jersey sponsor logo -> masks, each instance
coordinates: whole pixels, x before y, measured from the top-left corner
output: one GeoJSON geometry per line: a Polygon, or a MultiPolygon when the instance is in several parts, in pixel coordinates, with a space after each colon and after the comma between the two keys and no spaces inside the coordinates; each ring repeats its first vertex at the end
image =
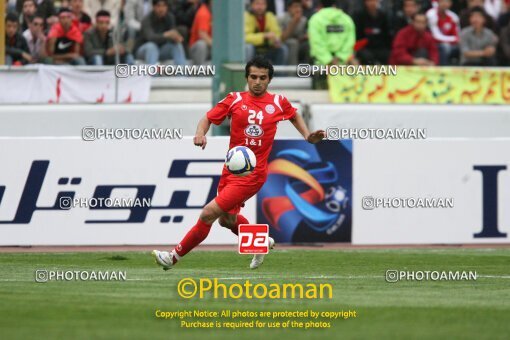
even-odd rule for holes
{"type": "Polygon", "coordinates": [[[272,104],[268,104],[267,106],[266,104],[265,111],[269,114],[273,114],[275,112],[275,108],[272,104]]]}
{"type": "Polygon", "coordinates": [[[249,137],[255,137],[253,138],[261,137],[264,133],[263,129],[258,125],[256,124],[250,124],[245,130],[245,135],[249,137]]]}

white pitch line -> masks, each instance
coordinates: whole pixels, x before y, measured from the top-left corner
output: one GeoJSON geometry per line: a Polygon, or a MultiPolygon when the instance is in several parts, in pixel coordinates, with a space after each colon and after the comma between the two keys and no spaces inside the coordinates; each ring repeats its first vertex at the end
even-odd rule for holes
{"type": "MultiPolygon", "coordinates": [[[[360,275],[358,276],[319,276],[297,277],[282,277],[258,276],[232,277],[211,277],[206,279],[229,280],[243,280],[260,279],[273,280],[277,279],[280,280],[317,279],[379,279],[384,280],[384,275],[376,276],[360,275]]],[[[502,279],[510,279],[510,275],[478,275],[477,278],[502,279]]],[[[125,281],[167,281],[167,279],[159,278],[129,278],[125,281]]],[[[32,279],[6,279],[0,278],[0,282],[32,282],[39,283],[32,279]]],[[[428,280],[432,282],[441,281],[452,281],[450,280],[428,280]]],[[[201,278],[192,278],[195,280],[199,280],[201,278]]],[[[95,280],[87,280],[89,281],[100,282],[95,280]]],[[[58,282],[54,280],[49,281],[50,282],[58,282]]],[[[111,281],[104,281],[107,282],[114,282],[113,280],[111,281]]],[[[64,282],[71,282],[69,281],[61,281],[64,282]]],[[[173,277],[179,280],[181,279],[173,277]]],[[[401,281],[407,281],[406,279],[401,281]]],[[[426,279],[421,281],[427,281],[426,279]]],[[[462,281],[461,279],[456,281],[462,281]]],[[[123,282],[119,280],[118,282],[123,282]]]]}

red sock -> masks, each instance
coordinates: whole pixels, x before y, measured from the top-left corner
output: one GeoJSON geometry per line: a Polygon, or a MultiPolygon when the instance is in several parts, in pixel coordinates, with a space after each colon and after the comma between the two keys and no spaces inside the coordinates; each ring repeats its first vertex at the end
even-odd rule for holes
{"type": "Polygon", "coordinates": [[[190,251],[201,243],[208,236],[211,226],[198,219],[196,225],[191,228],[182,240],[174,249],[172,253],[177,254],[173,258],[174,264],[181,257],[185,255],[190,251]]]}
{"type": "Polygon", "coordinates": [[[238,235],[238,228],[240,224],[249,224],[249,221],[242,215],[238,214],[237,217],[236,223],[235,226],[230,230],[236,235],[238,235]]]}

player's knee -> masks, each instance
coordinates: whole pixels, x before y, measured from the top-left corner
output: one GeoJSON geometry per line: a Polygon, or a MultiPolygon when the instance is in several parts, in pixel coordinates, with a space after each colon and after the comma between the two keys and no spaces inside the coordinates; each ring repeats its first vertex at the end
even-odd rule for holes
{"type": "Polygon", "coordinates": [[[219,222],[220,226],[230,229],[233,227],[233,223],[229,219],[221,217],[220,218],[218,222],[219,222]]]}
{"type": "Polygon", "coordinates": [[[200,216],[200,219],[205,222],[209,224],[211,224],[219,217],[220,213],[216,211],[211,207],[208,205],[204,207],[200,216]]]}

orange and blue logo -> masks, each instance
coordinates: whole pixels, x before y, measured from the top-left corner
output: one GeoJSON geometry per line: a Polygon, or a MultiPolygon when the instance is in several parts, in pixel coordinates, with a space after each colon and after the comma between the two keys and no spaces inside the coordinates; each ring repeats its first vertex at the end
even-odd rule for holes
{"type": "Polygon", "coordinates": [[[257,223],[267,223],[271,228],[270,233],[277,242],[351,242],[351,204],[350,200],[352,196],[352,141],[326,141],[313,145],[304,141],[290,140],[280,140],[275,142],[272,153],[268,161],[268,177],[266,183],[257,196],[257,223]]]}

